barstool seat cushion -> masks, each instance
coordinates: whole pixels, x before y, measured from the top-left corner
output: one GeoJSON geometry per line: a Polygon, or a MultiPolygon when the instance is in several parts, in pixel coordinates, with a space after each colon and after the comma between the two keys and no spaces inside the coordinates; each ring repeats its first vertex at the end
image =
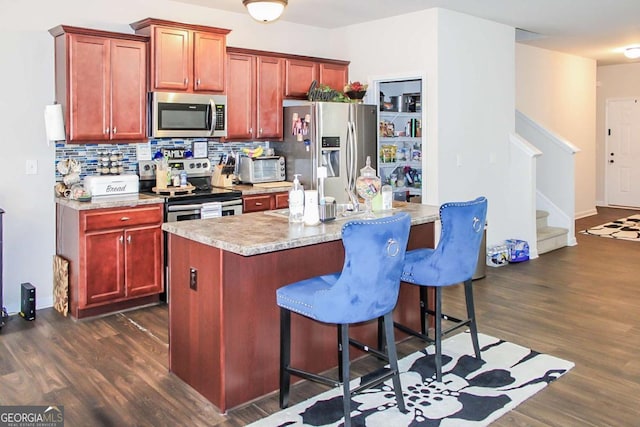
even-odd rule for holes
{"type": "Polygon", "coordinates": [[[276,294],[277,298],[277,305],[289,310],[316,320],[321,320],[316,316],[317,306],[314,296],[318,293],[322,293],[327,291],[335,284],[339,277],[339,272],[334,274],[324,275],[315,277],[297,282],[277,290],[276,294]]]}

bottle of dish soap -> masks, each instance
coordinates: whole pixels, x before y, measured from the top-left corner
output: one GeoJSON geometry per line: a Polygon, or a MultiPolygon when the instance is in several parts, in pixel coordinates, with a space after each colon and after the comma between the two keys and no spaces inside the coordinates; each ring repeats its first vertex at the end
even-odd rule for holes
{"type": "Polygon", "coordinates": [[[289,223],[302,223],[304,220],[304,199],[305,195],[303,187],[299,180],[300,174],[295,174],[294,177],[293,186],[289,193],[289,223]]]}

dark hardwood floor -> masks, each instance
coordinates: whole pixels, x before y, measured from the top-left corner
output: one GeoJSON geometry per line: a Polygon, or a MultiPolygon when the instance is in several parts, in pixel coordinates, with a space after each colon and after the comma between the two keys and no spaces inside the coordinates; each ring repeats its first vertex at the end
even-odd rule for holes
{"type": "MultiPolygon", "coordinates": [[[[473,283],[480,332],[572,361],[577,365],[570,372],[495,422],[496,426],[640,426],[640,243],[602,238],[577,234],[578,245],[557,250],[530,261],[498,268],[488,267],[486,277],[473,283]]],[[[85,321],[73,321],[50,309],[39,310],[35,322],[28,322],[14,315],[0,333],[0,405],[64,405],[66,426],[242,426],[278,410],[276,393],[222,415],[210,403],[167,370],[167,306],[160,305],[85,321]]],[[[576,231],[637,212],[628,210],[600,208],[598,215],[576,221],[576,231]]],[[[462,286],[445,289],[444,306],[452,315],[463,311],[462,286]]],[[[304,381],[293,387],[291,401],[295,403],[327,389],[304,381]]],[[[411,338],[398,346],[401,355],[410,354],[423,344],[411,338]]],[[[379,362],[367,357],[356,362],[355,375],[379,362]]]]}

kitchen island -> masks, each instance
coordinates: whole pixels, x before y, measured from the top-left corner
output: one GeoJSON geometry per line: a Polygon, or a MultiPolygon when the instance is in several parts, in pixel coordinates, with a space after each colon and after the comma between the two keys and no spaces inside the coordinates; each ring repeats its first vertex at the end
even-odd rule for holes
{"type": "MultiPolygon", "coordinates": [[[[286,216],[272,211],[209,219],[166,223],[162,227],[167,233],[169,241],[169,367],[172,372],[196,389],[223,412],[278,389],[279,373],[279,312],[275,296],[276,289],[287,284],[314,276],[340,271],[344,260],[344,251],[341,238],[342,219],[314,226],[290,225],[286,216]]],[[[318,373],[337,366],[336,327],[295,315],[292,321],[292,363],[305,369],[318,373]]],[[[438,207],[398,202],[391,211],[375,215],[384,216],[403,211],[408,212],[412,218],[409,248],[434,247],[434,223],[438,218],[438,207]]],[[[419,328],[418,290],[416,286],[402,284],[394,319],[415,328],[419,328]]],[[[377,322],[368,322],[351,327],[351,336],[373,346],[377,339],[377,322]]],[[[354,349],[351,356],[358,357],[363,354],[354,349]]]]}

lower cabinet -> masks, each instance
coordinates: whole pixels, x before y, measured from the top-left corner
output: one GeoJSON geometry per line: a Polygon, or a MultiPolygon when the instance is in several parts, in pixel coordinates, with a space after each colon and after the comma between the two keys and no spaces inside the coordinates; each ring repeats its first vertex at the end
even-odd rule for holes
{"type": "Polygon", "coordinates": [[[243,213],[249,213],[277,209],[288,208],[288,192],[280,192],[278,193],[268,193],[253,195],[249,195],[243,196],[243,213]]]}
{"type": "Polygon", "coordinates": [[[162,273],[163,255],[163,234],[161,228],[163,215],[161,204],[147,205],[131,208],[117,208],[86,210],[77,210],[58,204],[57,254],[69,259],[69,303],[71,315],[77,319],[159,301],[157,295],[163,291],[163,277],[162,273]]]}

